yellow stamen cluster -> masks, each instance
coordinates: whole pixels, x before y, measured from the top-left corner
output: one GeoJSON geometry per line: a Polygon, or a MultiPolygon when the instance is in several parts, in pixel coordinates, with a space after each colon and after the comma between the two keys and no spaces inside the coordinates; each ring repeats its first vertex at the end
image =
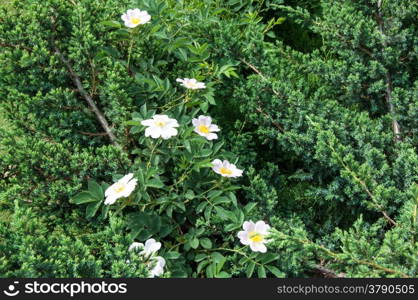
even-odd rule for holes
{"type": "Polygon", "coordinates": [[[231,175],[232,173],[232,171],[231,170],[224,167],[221,167],[220,169],[220,173],[224,175],[231,175]]]}
{"type": "Polygon", "coordinates": [[[163,127],[167,124],[165,122],[161,121],[157,121],[156,120],[155,125],[159,127],[163,127]]]}
{"type": "Polygon", "coordinates": [[[123,184],[118,184],[114,187],[114,191],[117,193],[121,193],[124,189],[125,191],[125,187],[127,187],[123,184]]]}
{"type": "Polygon", "coordinates": [[[138,18],[131,18],[131,23],[137,25],[135,24],[139,24],[141,20],[138,18]]]}
{"type": "Polygon", "coordinates": [[[264,238],[261,234],[254,232],[253,232],[249,234],[249,239],[254,242],[261,242],[265,239],[264,238]]]}
{"type": "Polygon", "coordinates": [[[199,131],[205,134],[209,133],[210,131],[209,132],[209,127],[205,125],[199,125],[198,128],[199,131]]]}

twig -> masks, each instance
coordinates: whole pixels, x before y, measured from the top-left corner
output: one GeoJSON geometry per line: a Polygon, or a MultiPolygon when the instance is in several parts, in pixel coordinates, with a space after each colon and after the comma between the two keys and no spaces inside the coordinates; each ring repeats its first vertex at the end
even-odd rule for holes
{"type": "Polygon", "coordinates": [[[108,134],[105,132],[100,133],[96,133],[88,132],[80,131],[78,132],[84,135],[91,136],[105,136],[108,134]]]}
{"type": "Polygon", "coordinates": [[[78,92],[82,95],[95,114],[98,120],[113,144],[116,146],[121,146],[117,142],[117,140],[115,136],[112,132],[106,119],[103,114],[99,109],[89,94],[85,90],[78,75],[74,71],[71,65],[61,52],[56,46],[55,51],[59,56],[61,60],[67,68],[70,75],[74,83],[77,87],[78,92]]]}
{"type": "Polygon", "coordinates": [[[28,51],[31,52],[34,50],[30,48],[25,46],[20,45],[16,45],[4,43],[0,43],[0,47],[18,48],[20,48],[28,51]]]}
{"type": "Polygon", "coordinates": [[[271,120],[272,124],[277,128],[283,133],[285,133],[285,131],[283,127],[279,124],[273,120],[273,119],[270,115],[263,111],[264,110],[260,107],[262,106],[259,106],[255,109],[259,112],[271,120]]]}
{"type": "Polygon", "coordinates": [[[319,272],[325,276],[325,277],[330,278],[342,278],[346,277],[342,274],[337,274],[336,272],[321,265],[315,265],[313,269],[319,272]]]}
{"type": "MultiPolygon", "coordinates": [[[[242,62],[250,68],[256,73],[265,81],[269,81],[267,77],[264,76],[262,72],[258,70],[255,66],[249,63],[245,60],[244,59],[240,59],[241,63],[242,62]]],[[[280,93],[275,90],[271,87],[272,92],[277,96],[281,97],[280,93]]]]}

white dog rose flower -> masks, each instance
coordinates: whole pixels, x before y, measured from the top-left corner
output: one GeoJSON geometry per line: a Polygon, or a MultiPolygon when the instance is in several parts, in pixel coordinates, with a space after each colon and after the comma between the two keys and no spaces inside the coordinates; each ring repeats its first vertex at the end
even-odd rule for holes
{"type": "Polygon", "coordinates": [[[105,194],[106,199],[105,200],[105,205],[110,205],[114,203],[118,199],[123,197],[127,197],[133,192],[135,188],[137,183],[137,179],[133,179],[133,173],[131,173],[126,175],[118,181],[106,189],[105,194]]]}
{"type": "Polygon", "coordinates": [[[265,237],[270,229],[270,226],[263,221],[259,221],[255,223],[251,221],[245,221],[243,224],[243,231],[238,232],[238,237],[241,243],[245,245],[249,245],[252,251],[257,252],[265,253],[267,250],[265,243],[268,242],[265,237]]]}
{"type": "Polygon", "coordinates": [[[217,134],[213,132],[217,132],[221,130],[219,128],[217,125],[213,124],[212,125],[212,121],[211,117],[207,116],[200,115],[197,119],[195,117],[192,121],[193,126],[194,124],[194,132],[204,137],[208,140],[213,140],[218,138],[217,134]]]}
{"type": "Polygon", "coordinates": [[[145,136],[148,137],[150,136],[155,139],[162,137],[163,139],[167,139],[173,136],[176,136],[178,132],[177,131],[176,127],[179,127],[177,120],[169,118],[167,115],[154,115],[152,119],[141,121],[141,124],[148,127],[145,132],[145,136]]]}
{"type": "Polygon", "coordinates": [[[206,88],[205,83],[201,82],[198,82],[196,79],[192,78],[191,79],[187,78],[181,79],[182,78],[177,78],[176,81],[181,83],[182,86],[188,89],[194,89],[192,90],[198,89],[202,89],[206,88]]]}
{"type": "Polygon", "coordinates": [[[135,8],[137,9],[132,9],[126,10],[128,11],[121,16],[121,17],[124,22],[125,26],[130,28],[134,28],[140,25],[148,23],[151,19],[151,17],[148,13],[147,11],[140,11],[142,10],[135,8]]]}
{"type": "Polygon", "coordinates": [[[235,165],[226,160],[222,161],[218,159],[216,159],[212,161],[212,167],[213,171],[220,175],[224,177],[231,177],[233,178],[242,176],[243,172],[243,170],[238,169],[235,165]]]}

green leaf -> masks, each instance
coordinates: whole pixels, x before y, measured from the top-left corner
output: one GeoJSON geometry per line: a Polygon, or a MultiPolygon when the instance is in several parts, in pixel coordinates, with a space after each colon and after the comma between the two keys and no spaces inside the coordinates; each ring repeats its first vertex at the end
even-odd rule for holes
{"type": "Polygon", "coordinates": [[[202,238],[201,240],[200,238],[200,243],[203,248],[207,249],[211,249],[212,247],[212,243],[210,239],[206,238],[202,238]]]}
{"type": "Polygon", "coordinates": [[[72,198],[71,198],[70,202],[78,205],[86,203],[95,202],[100,201],[100,200],[93,196],[90,192],[86,191],[83,191],[81,192],[72,198]]]}
{"type": "Polygon", "coordinates": [[[269,253],[267,253],[263,255],[260,261],[261,263],[266,264],[267,264],[278,259],[280,256],[277,254],[269,253]]]}
{"type": "Polygon", "coordinates": [[[222,196],[220,197],[218,197],[212,200],[212,201],[214,205],[218,205],[228,203],[232,202],[231,201],[229,198],[222,196]]]}
{"type": "Polygon", "coordinates": [[[179,252],[171,251],[169,252],[167,252],[164,256],[165,259],[170,260],[177,259],[181,256],[179,252]]]}
{"type": "Polygon", "coordinates": [[[86,206],[86,218],[89,219],[95,216],[98,210],[102,204],[102,203],[100,200],[99,202],[91,203],[90,204],[86,206]]]}
{"type": "Polygon", "coordinates": [[[96,198],[99,200],[100,200],[104,199],[104,195],[102,187],[96,182],[92,180],[91,179],[88,183],[88,189],[91,194],[96,198]]]}
{"type": "Polygon", "coordinates": [[[197,206],[196,211],[198,213],[202,212],[208,204],[209,203],[205,201],[203,202],[202,202],[197,206]]]}
{"type": "Polygon", "coordinates": [[[210,149],[202,149],[204,150],[200,151],[198,155],[195,156],[198,157],[204,157],[202,158],[210,156],[212,154],[212,150],[210,149]]]}
{"type": "Polygon", "coordinates": [[[233,212],[228,211],[224,209],[221,207],[215,207],[216,212],[218,217],[224,220],[227,220],[236,221],[236,217],[233,212]]]}
{"type": "Polygon", "coordinates": [[[220,253],[218,252],[214,252],[210,254],[212,255],[211,256],[214,261],[214,262],[218,263],[218,264],[223,262],[223,261],[227,259],[220,253]]]}
{"type": "Polygon", "coordinates": [[[284,273],[277,268],[278,267],[272,266],[267,265],[266,268],[278,278],[282,278],[286,277],[285,273],[284,273]]]}
{"type": "Polygon", "coordinates": [[[186,150],[190,153],[192,153],[191,146],[189,140],[185,140],[184,143],[186,150]]]}
{"type": "Polygon", "coordinates": [[[205,219],[208,221],[209,221],[212,213],[213,207],[211,206],[207,206],[204,212],[205,219]]]}
{"type": "Polygon", "coordinates": [[[196,255],[194,260],[195,262],[199,262],[207,258],[208,257],[207,254],[201,253],[196,255]]]}
{"type": "Polygon", "coordinates": [[[165,186],[163,182],[159,179],[154,178],[154,179],[149,180],[146,184],[147,187],[150,187],[159,189],[164,187],[165,186]]]}
{"type": "Polygon", "coordinates": [[[257,269],[258,277],[261,278],[266,278],[266,273],[265,269],[263,265],[259,265],[261,266],[258,266],[258,271],[257,269]]]}
{"type": "Polygon", "coordinates": [[[190,246],[194,249],[198,248],[199,244],[199,240],[197,238],[193,238],[190,242],[190,246]]]}
{"type": "Polygon", "coordinates": [[[123,123],[124,125],[129,126],[140,126],[141,124],[141,122],[140,121],[130,120],[131,121],[127,121],[123,123]]]}
{"type": "Polygon", "coordinates": [[[208,198],[211,199],[212,199],[219,196],[223,193],[221,190],[214,190],[208,193],[208,198]]]}
{"type": "Polygon", "coordinates": [[[252,209],[254,209],[256,207],[257,203],[255,202],[251,202],[249,203],[243,208],[245,213],[248,214],[249,214],[250,211],[251,213],[252,209]]]}
{"type": "Polygon", "coordinates": [[[231,274],[228,273],[224,271],[223,271],[219,273],[214,277],[219,278],[230,278],[232,277],[231,274]]]}
{"type": "Polygon", "coordinates": [[[118,28],[118,29],[122,27],[121,23],[114,21],[104,21],[100,23],[102,25],[109,28],[118,28]]]}
{"type": "Polygon", "coordinates": [[[137,176],[134,177],[137,178],[139,182],[140,186],[144,186],[145,185],[145,181],[144,176],[142,169],[139,168],[136,174],[137,176]]]}
{"type": "Polygon", "coordinates": [[[250,278],[252,275],[254,271],[255,265],[256,264],[252,261],[251,260],[247,266],[246,270],[246,274],[247,278],[250,278]]]}

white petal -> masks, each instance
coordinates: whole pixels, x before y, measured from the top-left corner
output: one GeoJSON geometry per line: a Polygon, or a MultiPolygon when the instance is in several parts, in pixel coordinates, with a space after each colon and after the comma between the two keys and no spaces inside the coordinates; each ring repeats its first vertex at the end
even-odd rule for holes
{"type": "Polygon", "coordinates": [[[127,197],[131,195],[131,194],[135,189],[137,183],[137,179],[133,179],[127,184],[125,188],[121,194],[122,197],[127,197]]]}
{"type": "Polygon", "coordinates": [[[155,239],[151,238],[152,239],[148,239],[145,243],[144,254],[149,255],[151,255],[156,252],[161,248],[161,243],[156,241],[155,239]]]}
{"type": "Polygon", "coordinates": [[[133,250],[137,251],[140,250],[144,248],[144,244],[142,243],[135,242],[131,244],[128,250],[129,251],[135,251],[133,250]]]}
{"type": "Polygon", "coordinates": [[[126,13],[122,15],[121,18],[124,22],[125,20],[125,22],[129,20],[129,18],[127,14],[126,13]]]}
{"type": "Polygon", "coordinates": [[[164,130],[163,129],[161,135],[163,139],[167,139],[173,136],[176,136],[178,132],[177,133],[177,129],[173,128],[168,128],[164,130]]]}
{"type": "Polygon", "coordinates": [[[218,135],[214,133],[210,133],[206,135],[206,138],[209,140],[213,140],[218,138],[218,135]]]}
{"type": "Polygon", "coordinates": [[[149,119],[141,121],[141,124],[145,126],[153,126],[155,122],[153,119],[149,119]]]}
{"type": "Polygon", "coordinates": [[[222,161],[220,159],[216,159],[212,161],[212,165],[214,166],[221,167],[222,165],[222,161]]]}
{"type": "Polygon", "coordinates": [[[137,26],[138,25],[133,24],[130,20],[126,20],[128,21],[124,21],[126,22],[124,23],[126,27],[131,28],[133,28],[137,26]]]}
{"type": "Polygon", "coordinates": [[[222,166],[227,169],[232,169],[233,164],[229,164],[231,163],[227,160],[225,160],[222,162],[222,166]]]}
{"type": "Polygon", "coordinates": [[[126,175],[119,180],[118,183],[122,183],[127,184],[129,181],[134,175],[133,173],[130,173],[126,175]]]}
{"type": "Polygon", "coordinates": [[[209,127],[210,126],[212,122],[212,118],[209,116],[202,116],[205,118],[202,118],[202,122],[205,123],[203,124],[209,127]]]}
{"type": "Polygon", "coordinates": [[[151,20],[151,16],[147,14],[148,15],[143,16],[141,20],[141,24],[145,24],[149,22],[151,20]]]}
{"type": "Polygon", "coordinates": [[[248,232],[254,231],[255,227],[255,225],[253,221],[245,221],[243,224],[243,229],[248,232]]]}
{"type": "Polygon", "coordinates": [[[198,126],[200,125],[199,120],[195,118],[193,118],[192,121],[193,126],[197,127],[198,126]]]}
{"type": "Polygon", "coordinates": [[[165,122],[167,123],[166,126],[173,127],[179,127],[179,125],[176,119],[167,119],[169,120],[165,122]]]}
{"type": "Polygon", "coordinates": [[[216,132],[220,131],[219,127],[216,125],[212,124],[209,126],[209,130],[212,132],[216,132]]]}
{"type": "Polygon", "coordinates": [[[156,256],[155,258],[157,261],[157,265],[161,267],[162,269],[166,264],[166,262],[164,258],[160,256],[156,256]]]}
{"type": "Polygon", "coordinates": [[[105,200],[104,204],[106,205],[110,205],[114,204],[119,197],[117,195],[113,194],[111,195],[109,195],[105,200]]]}
{"type": "Polygon", "coordinates": [[[265,253],[267,250],[266,246],[262,243],[258,242],[252,242],[250,245],[251,250],[255,252],[258,252],[265,253]]]}
{"type": "Polygon", "coordinates": [[[112,195],[110,194],[114,194],[113,188],[114,184],[111,185],[106,189],[105,194],[106,197],[112,195]]]}
{"type": "Polygon", "coordinates": [[[159,127],[148,127],[145,132],[145,136],[147,137],[150,136],[155,139],[160,137],[161,135],[161,128],[159,127]]]}
{"type": "Polygon", "coordinates": [[[130,11],[132,11],[132,16],[135,16],[136,17],[141,15],[141,10],[137,8],[134,9],[130,11]]]}
{"type": "Polygon", "coordinates": [[[246,231],[239,231],[237,235],[240,240],[241,243],[245,245],[249,245],[250,243],[250,241],[248,237],[248,232],[246,231]]]}
{"type": "Polygon", "coordinates": [[[255,231],[259,233],[264,235],[268,233],[267,232],[269,228],[268,228],[269,226],[263,221],[257,221],[255,225],[255,231]]]}

